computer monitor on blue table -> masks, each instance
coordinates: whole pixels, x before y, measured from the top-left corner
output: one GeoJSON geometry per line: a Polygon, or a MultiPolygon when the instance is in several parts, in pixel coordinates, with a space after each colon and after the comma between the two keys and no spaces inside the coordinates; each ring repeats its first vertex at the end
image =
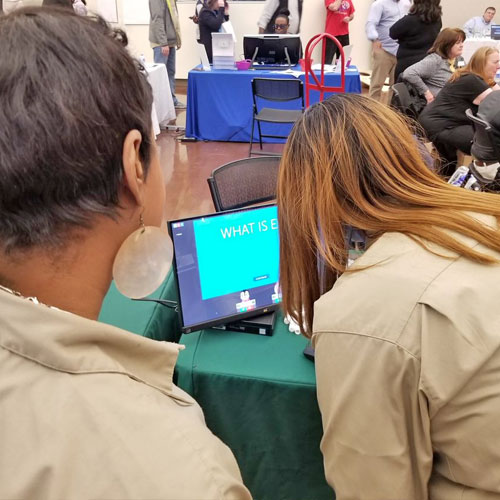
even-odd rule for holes
{"type": "Polygon", "coordinates": [[[267,65],[285,65],[292,66],[298,64],[301,50],[300,35],[283,35],[261,34],[259,35],[245,35],[243,40],[244,54],[245,59],[251,59],[255,67],[260,64],[267,65]]]}
{"type": "Polygon", "coordinates": [[[281,294],[279,288],[279,241],[277,211],[276,205],[267,205],[168,222],[174,248],[174,261],[173,265],[178,284],[182,333],[187,333],[207,327],[236,322],[237,320],[260,315],[277,309],[281,301],[281,294]]]}

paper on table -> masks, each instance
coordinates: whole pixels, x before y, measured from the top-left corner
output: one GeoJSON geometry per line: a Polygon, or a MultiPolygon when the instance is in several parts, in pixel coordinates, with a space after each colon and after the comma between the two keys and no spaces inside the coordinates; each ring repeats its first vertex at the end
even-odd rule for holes
{"type": "Polygon", "coordinates": [[[211,67],[208,58],[205,47],[203,44],[199,43],[195,45],[197,45],[200,59],[204,71],[211,71],[211,67]]]}
{"type": "Polygon", "coordinates": [[[288,69],[286,70],[270,71],[270,73],[287,74],[294,76],[296,78],[298,78],[305,72],[293,70],[292,69],[288,69]]]}
{"type": "Polygon", "coordinates": [[[236,44],[237,41],[234,29],[232,24],[231,21],[227,21],[223,23],[222,22],[221,28],[222,32],[232,34],[233,40],[236,44]]]}

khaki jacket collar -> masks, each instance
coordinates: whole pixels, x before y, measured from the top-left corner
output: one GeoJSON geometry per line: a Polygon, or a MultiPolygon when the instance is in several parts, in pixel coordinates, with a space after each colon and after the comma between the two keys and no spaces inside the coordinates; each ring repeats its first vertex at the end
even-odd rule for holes
{"type": "Polygon", "coordinates": [[[116,327],[87,319],[68,312],[34,303],[0,290],[0,346],[18,355],[51,369],[74,374],[109,373],[121,374],[148,385],[175,399],[180,403],[191,404],[192,400],[179,393],[172,380],[174,368],[179,353],[184,347],[174,343],[155,341],[120,329],[116,327]]]}

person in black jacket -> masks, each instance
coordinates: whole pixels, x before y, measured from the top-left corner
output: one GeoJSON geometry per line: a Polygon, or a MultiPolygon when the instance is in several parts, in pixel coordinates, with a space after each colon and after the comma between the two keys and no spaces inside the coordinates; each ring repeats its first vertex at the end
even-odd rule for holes
{"type": "Polygon", "coordinates": [[[408,67],[416,63],[425,57],[433,44],[442,26],[441,15],[442,17],[442,10],[440,4],[440,0],[414,0],[413,4],[408,14],[396,22],[390,29],[389,33],[390,37],[398,42],[399,46],[397,54],[397,62],[395,70],[395,81],[397,82],[400,74],[408,67]]]}
{"type": "Polygon", "coordinates": [[[205,47],[209,62],[212,63],[213,58],[212,49],[212,33],[220,30],[222,24],[229,19],[228,10],[228,4],[223,0],[208,0],[204,7],[200,10],[198,23],[200,32],[200,36],[199,43],[203,44],[205,47]]]}

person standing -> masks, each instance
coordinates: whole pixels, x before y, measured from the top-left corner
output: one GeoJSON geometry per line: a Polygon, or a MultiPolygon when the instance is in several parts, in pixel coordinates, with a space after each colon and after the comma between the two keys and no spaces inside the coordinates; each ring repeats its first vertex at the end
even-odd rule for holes
{"type": "Polygon", "coordinates": [[[474,17],[470,19],[465,23],[463,28],[467,36],[467,37],[478,36],[490,36],[491,27],[496,11],[495,7],[488,7],[482,16],[474,17]]]}
{"type": "Polygon", "coordinates": [[[371,6],[365,28],[367,37],[372,43],[372,74],[369,92],[369,96],[377,100],[381,101],[382,88],[387,77],[389,77],[391,86],[394,82],[394,75],[396,63],[396,55],[398,48],[398,43],[389,36],[389,29],[393,24],[407,14],[411,5],[411,0],[375,0],[371,6]]]}
{"type": "Polygon", "coordinates": [[[170,87],[175,108],[180,109],[186,108],[186,105],[178,100],[175,94],[176,50],[180,49],[181,43],[180,26],[177,9],[176,0],[149,0],[150,18],[149,39],[154,52],[154,63],[165,64],[167,70],[170,87]]]}
{"type": "Polygon", "coordinates": [[[303,0],[266,0],[261,16],[257,23],[260,34],[270,34],[274,33],[274,26],[277,15],[285,9],[289,10],[290,14],[289,19],[289,23],[288,34],[298,34],[300,31],[300,24],[302,12],[302,8],[303,0]]]}
{"type": "Polygon", "coordinates": [[[212,38],[212,33],[217,33],[224,22],[229,20],[229,8],[227,3],[223,0],[208,0],[200,11],[199,18],[199,24],[200,36],[199,43],[204,45],[209,62],[213,63],[212,38]]]}
{"type": "Polygon", "coordinates": [[[442,10],[440,4],[440,0],[414,0],[412,5],[408,14],[399,20],[390,28],[389,33],[390,37],[398,42],[399,46],[397,53],[397,61],[395,71],[395,81],[397,82],[399,76],[405,69],[421,60],[427,55],[442,27],[442,20],[441,22],[442,10]]]}
{"type": "MultiPolygon", "coordinates": [[[[325,32],[335,36],[343,47],[350,44],[349,35],[349,24],[353,19],[355,10],[351,0],[325,0],[325,6],[327,10],[327,14],[325,28],[325,32]]],[[[339,57],[340,51],[331,39],[326,39],[326,44],[325,62],[330,64],[335,56],[339,57]]]]}

